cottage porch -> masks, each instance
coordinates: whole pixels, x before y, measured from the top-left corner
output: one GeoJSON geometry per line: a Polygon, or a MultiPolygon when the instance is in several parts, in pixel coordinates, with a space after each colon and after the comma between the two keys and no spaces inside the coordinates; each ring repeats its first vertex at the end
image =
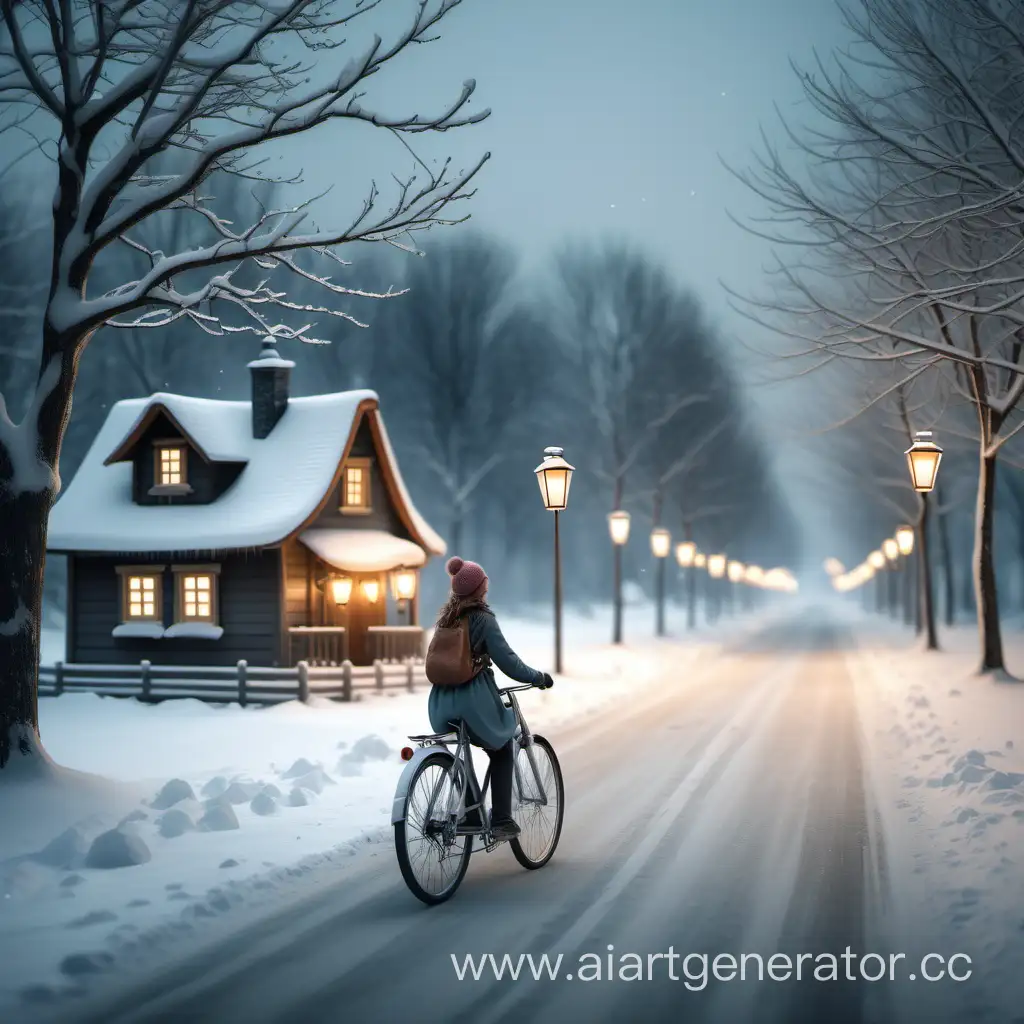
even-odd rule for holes
{"type": "Polygon", "coordinates": [[[426,552],[416,543],[384,530],[359,528],[319,529],[304,530],[285,552],[287,620],[286,664],[293,667],[300,661],[322,666],[338,665],[347,660],[358,666],[377,662],[421,661],[424,655],[424,631],[418,623],[419,568],[426,562],[426,552]]]}

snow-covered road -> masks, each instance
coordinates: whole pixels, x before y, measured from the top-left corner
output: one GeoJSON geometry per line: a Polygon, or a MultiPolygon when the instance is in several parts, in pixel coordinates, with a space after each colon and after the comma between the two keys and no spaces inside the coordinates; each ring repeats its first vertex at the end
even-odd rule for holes
{"type": "Polygon", "coordinates": [[[872,927],[890,896],[871,785],[860,756],[864,745],[848,655],[856,654],[848,627],[808,614],[799,621],[754,630],[722,657],[702,661],[632,696],[617,711],[550,730],[566,776],[567,810],[561,846],[545,870],[527,874],[506,850],[474,856],[466,881],[454,900],[438,908],[422,908],[405,889],[388,846],[369,849],[337,876],[327,864],[308,877],[293,903],[166,967],[162,974],[61,1013],[63,1022],[231,1022],[438,1021],[660,1021],[680,1018],[712,1022],[850,1022],[884,1018],[889,986],[813,981],[813,964],[804,966],[804,981],[726,980],[728,962],[701,987],[701,962],[681,959],[689,953],[771,956],[872,949],[872,927]],[[563,954],[559,980],[503,979],[457,980],[451,956],[544,953],[563,954]],[[605,980],[582,981],[583,967],[595,963],[599,954],[605,980]],[[636,962],[634,953],[655,979],[629,983],[636,962]],[[675,962],[647,957],[672,950],[681,956],[675,962]],[[614,958],[616,981],[606,978],[609,951],[614,958]]]}

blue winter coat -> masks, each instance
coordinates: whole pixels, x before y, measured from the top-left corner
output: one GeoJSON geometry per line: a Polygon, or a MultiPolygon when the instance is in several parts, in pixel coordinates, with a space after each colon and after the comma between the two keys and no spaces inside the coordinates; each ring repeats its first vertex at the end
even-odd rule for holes
{"type": "MultiPolygon", "coordinates": [[[[492,667],[486,667],[468,684],[452,687],[432,686],[428,700],[428,712],[432,728],[437,732],[449,731],[451,722],[461,719],[465,722],[473,742],[486,749],[497,750],[511,739],[516,724],[513,712],[502,704],[492,667]]],[[[544,672],[528,666],[513,652],[504,637],[493,613],[475,609],[468,614],[471,646],[475,653],[486,652],[499,670],[516,682],[535,685],[543,681],[544,672]]]]}

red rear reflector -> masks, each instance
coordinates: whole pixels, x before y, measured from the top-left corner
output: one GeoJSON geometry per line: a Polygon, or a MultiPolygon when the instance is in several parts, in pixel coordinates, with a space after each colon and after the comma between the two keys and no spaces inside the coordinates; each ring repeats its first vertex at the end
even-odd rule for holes
{"type": "Polygon", "coordinates": [[[414,754],[414,750],[410,747],[404,747],[401,751],[401,758],[403,761],[407,761],[411,760],[414,754]]]}

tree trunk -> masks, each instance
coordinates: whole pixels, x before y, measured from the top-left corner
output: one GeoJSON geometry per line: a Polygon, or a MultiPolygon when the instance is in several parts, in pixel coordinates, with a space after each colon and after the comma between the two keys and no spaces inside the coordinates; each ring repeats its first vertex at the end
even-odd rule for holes
{"type": "MultiPolygon", "coordinates": [[[[940,508],[937,518],[937,529],[939,545],[939,556],[942,564],[945,623],[949,628],[955,624],[955,584],[948,522],[949,512],[940,508]]],[[[936,500],[941,504],[941,492],[936,487],[936,500]]]]}
{"type": "Polygon", "coordinates": [[[934,607],[929,534],[929,512],[930,496],[925,492],[922,496],[922,511],[919,524],[918,551],[919,565],[919,601],[922,625],[925,633],[925,646],[927,650],[938,650],[934,607]]]}
{"type": "Polygon", "coordinates": [[[1005,670],[998,607],[998,598],[994,557],[994,529],[996,473],[996,457],[982,455],[978,486],[975,526],[975,540],[973,564],[981,653],[980,673],[1005,670]]]}
{"type": "Polygon", "coordinates": [[[5,431],[11,435],[11,447],[0,443],[0,577],[10,582],[0,592],[0,770],[28,755],[45,758],[38,741],[38,676],[43,589],[48,516],[57,492],[60,449],[69,416],[79,353],[86,339],[75,344],[46,326],[44,330],[42,360],[35,392],[22,422],[16,427],[8,422],[5,431]]]}
{"type": "MultiPolygon", "coordinates": [[[[4,666],[0,680],[0,769],[5,767],[12,756],[34,754],[38,741],[38,676],[47,519],[52,499],[52,491],[23,492],[13,496],[0,492],[0,574],[12,583],[0,590],[0,665],[4,666]]],[[[4,465],[3,484],[9,483],[11,475],[9,467],[4,465]]]]}

